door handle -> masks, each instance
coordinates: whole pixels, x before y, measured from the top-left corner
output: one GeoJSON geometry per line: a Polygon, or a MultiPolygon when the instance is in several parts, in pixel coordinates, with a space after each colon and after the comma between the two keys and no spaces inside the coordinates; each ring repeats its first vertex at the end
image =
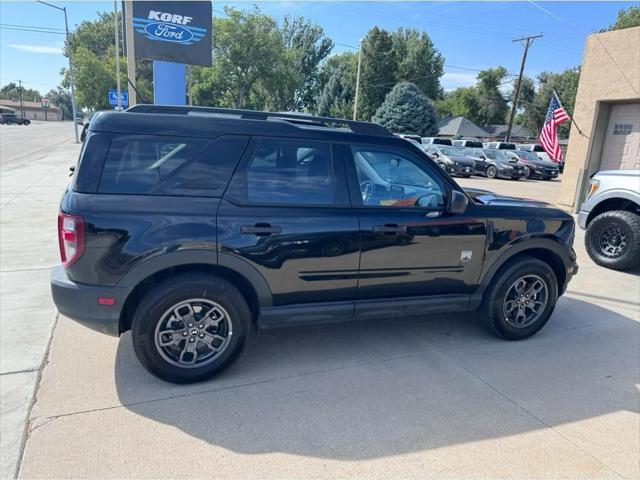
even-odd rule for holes
{"type": "Polygon", "coordinates": [[[373,226],[373,231],[375,232],[389,234],[402,233],[406,233],[407,229],[405,225],[389,224],[383,225],[377,225],[373,226]]]}
{"type": "Polygon", "coordinates": [[[282,232],[282,228],[278,226],[273,226],[267,223],[258,223],[254,225],[242,225],[240,228],[240,234],[253,234],[257,236],[267,236],[273,234],[278,234],[282,232]]]}

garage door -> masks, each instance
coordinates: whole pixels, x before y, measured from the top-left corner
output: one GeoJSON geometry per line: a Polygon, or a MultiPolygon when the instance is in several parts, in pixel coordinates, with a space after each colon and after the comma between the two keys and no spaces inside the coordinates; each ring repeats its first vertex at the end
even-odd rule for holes
{"type": "Polygon", "coordinates": [[[606,134],[603,149],[603,154],[600,167],[601,170],[632,169],[640,169],[640,103],[634,103],[632,104],[622,104],[612,105],[606,134]]]}

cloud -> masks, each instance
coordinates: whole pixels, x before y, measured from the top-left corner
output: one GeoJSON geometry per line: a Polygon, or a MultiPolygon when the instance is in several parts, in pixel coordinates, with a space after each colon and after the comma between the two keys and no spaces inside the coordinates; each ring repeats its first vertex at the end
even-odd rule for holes
{"type": "Polygon", "coordinates": [[[51,46],[39,45],[17,44],[8,44],[8,46],[24,52],[33,53],[43,54],[58,55],[62,55],[62,46],[51,46]]]}
{"type": "Polygon", "coordinates": [[[442,85],[445,90],[451,90],[459,87],[463,87],[474,86],[476,83],[476,79],[477,73],[445,72],[441,80],[442,85]]]}

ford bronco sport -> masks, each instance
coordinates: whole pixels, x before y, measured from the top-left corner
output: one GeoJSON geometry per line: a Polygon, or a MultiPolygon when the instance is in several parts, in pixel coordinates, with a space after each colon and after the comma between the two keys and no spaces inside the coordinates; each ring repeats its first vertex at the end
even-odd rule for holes
{"type": "Polygon", "coordinates": [[[146,369],[164,380],[185,383],[203,380],[224,369],[239,354],[251,329],[310,323],[382,318],[393,322],[394,316],[480,310],[483,323],[495,334],[513,341],[531,336],[544,326],[577,267],[573,250],[574,222],[570,215],[542,203],[492,197],[485,192],[466,193],[420,149],[377,124],[298,115],[197,107],[138,105],[123,113],[103,112],[92,118],[73,178],[60,204],[58,228],[62,264],[52,269],[51,288],[59,312],[97,331],[117,336],[131,329],[135,353],[146,369]]]}

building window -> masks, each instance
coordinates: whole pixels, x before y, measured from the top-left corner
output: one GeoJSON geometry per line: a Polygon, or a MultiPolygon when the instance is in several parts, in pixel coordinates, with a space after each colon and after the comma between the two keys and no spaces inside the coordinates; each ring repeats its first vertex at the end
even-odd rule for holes
{"type": "Polygon", "coordinates": [[[632,131],[633,125],[631,124],[615,124],[613,130],[613,135],[630,135],[632,131]]]}

